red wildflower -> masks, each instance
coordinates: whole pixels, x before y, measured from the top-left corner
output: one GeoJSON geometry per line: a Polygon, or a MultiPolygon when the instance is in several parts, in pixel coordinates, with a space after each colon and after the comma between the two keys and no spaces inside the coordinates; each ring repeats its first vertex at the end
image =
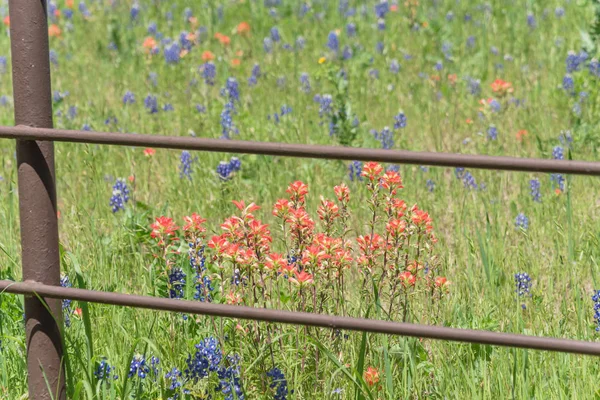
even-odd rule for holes
{"type": "Polygon", "coordinates": [[[250,32],[250,27],[249,23],[245,22],[240,22],[237,27],[237,34],[242,35],[248,35],[250,32]]]}
{"type": "Polygon", "coordinates": [[[147,37],[146,37],[142,45],[146,52],[149,53],[154,49],[156,48],[157,44],[156,40],[153,37],[149,36],[147,37]]]}
{"type": "Polygon", "coordinates": [[[308,186],[304,183],[300,181],[295,181],[289,185],[286,191],[290,196],[291,202],[303,204],[305,200],[305,197],[308,193],[308,186]]]}
{"type": "Polygon", "coordinates": [[[383,170],[383,168],[379,163],[375,162],[366,162],[368,163],[364,164],[361,176],[367,177],[368,179],[372,181],[380,175],[383,170]]]}
{"type": "Polygon", "coordinates": [[[8,16],[4,17],[3,22],[6,27],[10,27],[10,17],[7,15],[8,16]]]}
{"type": "Polygon", "coordinates": [[[448,279],[444,277],[437,277],[435,280],[435,286],[439,288],[447,288],[448,285],[450,285],[450,281],[446,280],[448,279]]]}
{"type": "Polygon", "coordinates": [[[396,219],[391,219],[386,225],[386,229],[392,238],[396,238],[401,234],[403,233],[406,227],[406,224],[404,220],[396,219]]]}
{"type": "Polygon", "coordinates": [[[333,201],[325,199],[321,195],[321,204],[318,208],[317,212],[321,220],[328,222],[332,221],[339,216],[339,208],[333,201]]]}
{"type": "Polygon", "coordinates": [[[293,270],[294,276],[289,277],[290,282],[300,287],[313,283],[313,275],[308,273],[304,270],[302,272],[298,272],[298,271],[299,270],[295,269],[293,270]]]}
{"type": "Polygon", "coordinates": [[[62,31],[59,26],[55,24],[51,24],[48,29],[48,35],[51,37],[60,37],[62,32],[62,31]]]}
{"type": "Polygon", "coordinates": [[[231,64],[233,67],[237,67],[241,65],[241,60],[239,58],[235,58],[231,60],[231,64]]]}
{"type": "Polygon", "coordinates": [[[491,85],[492,91],[499,94],[500,95],[504,95],[508,93],[512,93],[513,91],[512,84],[501,79],[496,79],[491,85]]]}
{"type": "Polygon", "coordinates": [[[341,183],[343,184],[334,187],[334,192],[338,200],[343,203],[347,203],[349,201],[349,197],[350,193],[348,186],[347,187],[345,183],[341,183]]]}
{"type": "Polygon", "coordinates": [[[288,200],[286,199],[279,199],[275,204],[272,213],[274,216],[286,219],[290,212],[290,204],[288,200]]]}
{"type": "Polygon", "coordinates": [[[156,151],[155,149],[151,148],[145,148],[143,152],[145,156],[150,157],[155,155],[156,151]]]}
{"type": "Polygon", "coordinates": [[[227,248],[230,244],[227,239],[224,235],[218,236],[214,235],[208,242],[208,247],[215,250],[217,253],[222,254],[227,248]]]}
{"type": "Polygon", "coordinates": [[[186,223],[183,228],[186,231],[192,231],[195,233],[201,233],[206,231],[206,229],[201,225],[207,220],[202,218],[198,215],[199,214],[194,213],[190,216],[186,216],[185,215],[184,220],[186,223]]]}
{"type": "Polygon", "coordinates": [[[206,61],[211,61],[215,59],[215,55],[210,51],[207,50],[203,52],[201,57],[203,61],[208,62],[206,61]]]}
{"type": "Polygon", "coordinates": [[[403,286],[406,287],[410,286],[414,286],[416,281],[416,278],[411,272],[407,271],[403,271],[399,276],[400,281],[403,286]]]}
{"type": "Polygon", "coordinates": [[[522,142],[528,134],[528,131],[526,130],[520,130],[516,133],[516,137],[519,142],[522,142]]]}
{"type": "Polygon", "coordinates": [[[403,189],[401,177],[399,173],[394,171],[388,171],[382,176],[380,185],[385,189],[389,189],[392,194],[396,194],[397,189],[403,189]]]}
{"type": "Polygon", "coordinates": [[[379,381],[380,380],[379,375],[379,371],[375,368],[371,366],[370,365],[364,373],[364,379],[368,386],[372,386],[376,385],[379,381]]]}
{"type": "Polygon", "coordinates": [[[151,235],[152,238],[159,238],[159,244],[163,244],[164,239],[174,235],[179,228],[174,222],[172,218],[169,218],[165,216],[161,216],[156,218],[155,222],[150,226],[152,230],[151,235]]]}

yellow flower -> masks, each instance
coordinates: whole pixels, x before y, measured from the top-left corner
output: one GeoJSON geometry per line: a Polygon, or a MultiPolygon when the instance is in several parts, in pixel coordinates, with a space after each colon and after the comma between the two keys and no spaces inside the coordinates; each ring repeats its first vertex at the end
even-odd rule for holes
{"type": "Polygon", "coordinates": [[[322,64],[326,62],[326,57],[320,57],[318,61],[319,64],[322,64]]]}

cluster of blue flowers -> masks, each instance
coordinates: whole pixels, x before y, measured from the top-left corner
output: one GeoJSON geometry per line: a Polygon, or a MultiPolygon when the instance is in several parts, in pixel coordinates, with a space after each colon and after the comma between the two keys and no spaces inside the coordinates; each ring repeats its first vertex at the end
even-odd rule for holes
{"type": "MultiPolygon", "coordinates": [[[[551,181],[554,187],[558,188],[563,193],[565,189],[565,177],[561,174],[555,173],[550,175],[551,181]]],[[[552,155],[553,159],[560,160],[564,160],[564,149],[560,146],[556,146],[553,150],[552,155]]]]}
{"type": "Polygon", "coordinates": [[[169,298],[182,299],[184,296],[186,280],[186,274],[180,267],[174,267],[169,270],[168,276],[168,282],[169,298]]]}
{"type": "MultiPolygon", "coordinates": [[[[526,273],[518,273],[514,275],[516,288],[515,291],[519,298],[526,297],[531,297],[531,291],[530,293],[532,282],[530,276],[526,273]]],[[[520,306],[524,309],[526,309],[525,302],[520,306]]]]}
{"type": "Polygon", "coordinates": [[[530,181],[530,187],[532,200],[536,202],[541,202],[541,193],[540,188],[541,190],[541,184],[539,180],[540,179],[535,178],[531,180],[530,181]]]}
{"type": "Polygon", "coordinates": [[[391,149],[394,145],[394,133],[390,128],[386,126],[380,133],[375,130],[370,130],[376,140],[378,140],[381,144],[382,149],[391,149]]]}
{"type": "Polygon", "coordinates": [[[215,64],[209,61],[201,66],[200,67],[200,72],[204,80],[207,85],[212,86],[215,84],[216,72],[216,68],[215,64]]]}
{"type": "Polygon", "coordinates": [[[109,201],[109,204],[111,208],[113,213],[117,212],[125,209],[125,205],[129,200],[130,192],[124,179],[122,178],[118,178],[113,186],[112,191],[112,195],[109,201]]]}
{"type": "Polygon", "coordinates": [[[473,175],[468,171],[461,167],[457,167],[456,169],[455,167],[455,174],[456,178],[461,180],[463,183],[464,187],[469,189],[473,189],[484,188],[483,183],[480,187],[477,183],[473,175]]]}
{"type": "Polygon", "coordinates": [[[529,220],[527,216],[523,213],[519,213],[516,218],[515,220],[515,224],[516,228],[523,228],[521,229],[527,230],[529,226],[529,220]]]}
{"type": "Polygon", "coordinates": [[[107,381],[111,379],[116,380],[118,379],[118,375],[114,374],[110,375],[116,370],[108,362],[104,357],[97,366],[94,372],[94,376],[100,381],[107,381]]]}
{"type": "Polygon", "coordinates": [[[150,371],[150,367],[146,363],[146,359],[144,355],[138,355],[135,355],[130,363],[130,367],[128,375],[129,378],[137,376],[142,379],[145,379],[147,375],[150,371]]]}
{"type": "Polygon", "coordinates": [[[492,125],[493,126],[489,126],[487,133],[488,139],[492,140],[496,140],[498,135],[498,131],[496,127],[492,125]]]}
{"type": "Polygon", "coordinates": [[[157,97],[149,94],[145,97],[144,102],[144,107],[148,110],[150,114],[158,113],[159,110],[158,101],[157,97]]]}
{"type": "Polygon", "coordinates": [[[229,365],[220,367],[217,372],[217,375],[219,379],[219,386],[216,388],[225,396],[225,400],[244,400],[245,398],[241,384],[239,362],[240,360],[238,355],[231,355],[226,358],[229,365]]]}
{"type": "Polygon", "coordinates": [[[180,160],[180,164],[179,168],[180,174],[180,178],[187,177],[191,181],[192,165],[197,161],[197,157],[193,157],[189,151],[185,150],[181,152],[180,160]]]}
{"type": "Polygon", "coordinates": [[[229,162],[223,161],[220,162],[216,169],[217,174],[220,179],[224,181],[229,180],[233,174],[241,170],[241,160],[236,157],[232,157],[229,162]]]}
{"type": "Polygon", "coordinates": [[[281,105],[280,113],[275,113],[272,115],[268,115],[267,118],[269,120],[273,119],[276,125],[280,122],[280,118],[290,114],[292,113],[292,109],[291,107],[287,105],[283,105],[282,107],[281,105]]]}
{"type": "Polygon", "coordinates": [[[596,290],[594,294],[592,295],[592,299],[594,303],[594,317],[593,317],[596,324],[597,325],[595,329],[598,332],[600,332],[600,290],[596,290]]]}
{"type": "Polygon", "coordinates": [[[230,139],[232,134],[238,134],[239,132],[233,121],[233,116],[236,112],[236,105],[240,100],[239,86],[237,80],[231,76],[227,81],[225,87],[221,90],[221,94],[227,98],[227,101],[221,114],[222,138],[225,139],[230,139]]]}
{"type": "Polygon", "coordinates": [[[354,161],[352,162],[351,162],[348,168],[349,173],[349,177],[351,181],[357,180],[358,181],[362,181],[362,178],[363,179],[361,175],[363,167],[363,163],[360,161],[354,161]]]}
{"type": "Polygon", "coordinates": [[[282,371],[278,367],[274,367],[269,371],[267,372],[267,376],[271,379],[270,388],[274,389],[275,392],[273,396],[274,400],[286,400],[288,393],[288,383],[282,371]]]}
{"type": "Polygon", "coordinates": [[[311,87],[310,78],[308,74],[309,73],[303,72],[300,76],[299,81],[300,79],[301,90],[306,93],[310,93],[311,91],[311,87]]]}
{"type": "MultiPolygon", "coordinates": [[[[70,327],[71,325],[70,315],[72,314],[71,303],[72,305],[72,299],[63,299],[61,303],[66,327],[70,327]]],[[[68,276],[64,275],[66,276],[61,277],[60,282],[61,287],[69,288],[72,286],[68,276]]]]}
{"type": "Polygon", "coordinates": [[[253,67],[252,69],[250,78],[248,80],[248,85],[251,86],[255,86],[257,83],[261,75],[261,71],[260,66],[257,62],[253,67]]]}

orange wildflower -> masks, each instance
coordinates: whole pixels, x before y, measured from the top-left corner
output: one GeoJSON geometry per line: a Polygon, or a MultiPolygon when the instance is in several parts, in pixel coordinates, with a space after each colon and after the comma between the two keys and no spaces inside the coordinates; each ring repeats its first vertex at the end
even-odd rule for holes
{"type": "Polygon", "coordinates": [[[143,43],[143,46],[148,52],[155,48],[157,44],[156,40],[153,37],[149,36],[147,37],[146,37],[143,43]]]}
{"type": "Polygon", "coordinates": [[[156,152],[156,150],[152,148],[145,148],[143,152],[145,156],[149,157],[153,156],[156,152]]]}
{"type": "Polygon", "coordinates": [[[380,379],[379,376],[379,371],[375,368],[371,366],[370,365],[364,373],[364,379],[368,386],[373,386],[378,383],[380,379]]]}
{"type": "Polygon", "coordinates": [[[225,46],[229,45],[231,40],[230,39],[228,36],[222,34],[217,32],[214,37],[219,40],[220,43],[225,46]]]}
{"type": "Polygon", "coordinates": [[[250,32],[250,27],[249,23],[245,22],[240,22],[237,27],[237,33],[240,35],[248,35],[250,32]]]}
{"type": "Polygon", "coordinates": [[[526,130],[520,130],[516,133],[516,137],[519,142],[522,142],[528,134],[528,131],[526,130]]]}
{"type": "Polygon", "coordinates": [[[457,75],[455,74],[449,74],[448,76],[448,80],[452,86],[453,85],[456,84],[457,80],[457,75]]]}
{"type": "Polygon", "coordinates": [[[74,6],[74,0],[66,0],[65,5],[69,8],[73,8],[74,6]]]}
{"type": "Polygon", "coordinates": [[[62,32],[60,28],[60,27],[55,24],[51,24],[48,29],[48,35],[51,37],[60,37],[62,32]]]}
{"type": "Polygon", "coordinates": [[[7,15],[3,20],[4,25],[7,27],[11,26],[10,25],[10,17],[7,15]]]}
{"type": "Polygon", "coordinates": [[[512,84],[501,79],[496,79],[491,85],[492,91],[501,95],[514,92],[513,91],[512,84]]]}
{"type": "Polygon", "coordinates": [[[240,66],[241,62],[242,61],[238,58],[235,58],[231,60],[231,64],[233,67],[237,67],[240,66]]]}
{"type": "Polygon", "coordinates": [[[203,52],[201,57],[203,61],[208,62],[206,61],[211,61],[215,59],[215,55],[210,51],[207,50],[203,52]]]}

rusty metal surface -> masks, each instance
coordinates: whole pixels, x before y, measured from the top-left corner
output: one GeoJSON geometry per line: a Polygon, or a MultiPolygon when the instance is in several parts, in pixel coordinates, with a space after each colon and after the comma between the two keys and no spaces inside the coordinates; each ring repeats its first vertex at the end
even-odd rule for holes
{"type": "MultiPolygon", "coordinates": [[[[53,143],[47,141],[17,140],[16,146],[18,170],[18,185],[21,234],[23,279],[32,280],[51,285],[60,285],[60,268],[54,168],[54,152],[53,143]]],[[[53,128],[52,113],[46,0],[10,0],[9,5],[15,120],[15,124],[46,128],[53,128]]],[[[62,320],[61,302],[55,299],[48,300],[46,305],[36,297],[25,296],[25,307],[29,398],[35,400],[66,399],[65,377],[62,361],[63,351],[59,326],[62,320]]]]}
{"type": "Polygon", "coordinates": [[[401,164],[408,164],[520,171],[593,175],[600,175],[600,162],[575,161],[476,155],[445,153],[355,148],[336,146],[310,145],[230,140],[188,137],[167,136],[144,134],[93,132],[87,131],[51,129],[40,129],[25,127],[0,127],[0,138],[9,138],[13,139],[24,138],[39,140],[114,145],[139,146],[174,149],[183,149],[204,151],[257,154],[292,157],[349,160],[374,161],[401,164]]]}
{"type": "Polygon", "coordinates": [[[435,339],[492,345],[505,346],[600,356],[600,343],[523,335],[415,324],[356,318],[334,316],[319,314],[207,303],[192,301],[123,294],[52,286],[33,282],[16,282],[0,280],[0,291],[18,294],[26,294],[37,293],[42,296],[92,302],[106,304],[175,312],[254,320],[328,328],[435,339]]]}

